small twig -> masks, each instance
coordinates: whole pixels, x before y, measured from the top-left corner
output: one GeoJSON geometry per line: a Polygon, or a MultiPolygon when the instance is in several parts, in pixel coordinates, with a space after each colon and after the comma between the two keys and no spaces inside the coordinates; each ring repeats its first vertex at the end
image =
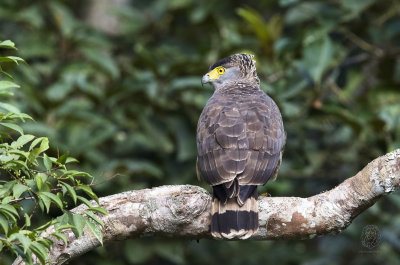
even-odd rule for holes
{"type": "Polygon", "coordinates": [[[344,98],[341,90],[334,80],[330,78],[327,80],[327,84],[336,95],[337,95],[340,102],[343,103],[347,104],[348,103],[347,99],[344,98]]]}
{"type": "Polygon", "coordinates": [[[345,28],[341,28],[340,31],[344,33],[347,38],[357,45],[357,46],[366,51],[374,54],[379,57],[383,55],[383,50],[367,42],[356,35],[352,32],[348,30],[345,28]]]}
{"type": "Polygon", "coordinates": [[[32,196],[28,196],[24,197],[16,199],[10,200],[9,204],[10,202],[10,204],[14,204],[24,200],[29,200],[36,199],[32,196]]]}
{"type": "Polygon", "coordinates": [[[384,23],[389,19],[399,13],[400,13],[400,8],[397,0],[393,0],[395,1],[392,1],[392,5],[388,8],[387,12],[386,12],[376,19],[374,22],[377,26],[381,26],[384,23]]]}
{"type": "Polygon", "coordinates": [[[368,53],[363,53],[350,57],[346,58],[340,65],[340,67],[343,67],[355,64],[358,64],[367,60],[371,57],[370,56],[368,53]]]}
{"type": "Polygon", "coordinates": [[[50,174],[54,171],[58,170],[59,169],[63,169],[63,167],[60,166],[52,168],[49,170],[42,170],[30,169],[28,170],[34,173],[50,173],[50,174]]]}

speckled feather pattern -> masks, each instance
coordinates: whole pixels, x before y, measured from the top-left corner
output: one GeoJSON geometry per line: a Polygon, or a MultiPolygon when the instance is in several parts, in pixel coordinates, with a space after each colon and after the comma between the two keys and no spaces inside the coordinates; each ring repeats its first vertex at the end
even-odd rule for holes
{"type": "Polygon", "coordinates": [[[263,185],[270,179],[276,177],[281,162],[283,149],[286,137],[280,112],[274,101],[260,89],[253,56],[245,54],[238,54],[223,59],[212,65],[210,69],[220,66],[228,67],[239,67],[240,75],[234,80],[229,80],[217,87],[213,95],[208,101],[199,118],[197,130],[197,147],[198,151],[197,164],[197,172],[207,183],[213,186],[214,194],[211,231],[214,237],[237,238],[246,239],[258,230],[257,190],[255,185],[263,185]]]}
{"type": "Polygon", "coordinates": [[[259,79],[256,70],[255,62],[253,59],[254,55],[244,54],[234,54],[234,55],[224,58],[218,61],[212,65],[210,66],[209,71],[219,66],[223,66],[227,67],[238,66],[242,75],[241,77],[243,80],[241,81],[250,81],[255,85],[259,85],[259,79]]]}
{"type": "Polygon", "coordinates": [[[243,86],[238,90],[234,89],[222,91],[216,91],[207,103],[199,119],[197,133],[198,161],[198,170],[203,178],[208,184],[213,185],[232,182],[236,177],[241,185],[262,185],[275,175],[277,167],[281,158],[281,154],[285,141],[285,135],[281,115],[278,108],[271,98],[256,86],[243,86]]]}

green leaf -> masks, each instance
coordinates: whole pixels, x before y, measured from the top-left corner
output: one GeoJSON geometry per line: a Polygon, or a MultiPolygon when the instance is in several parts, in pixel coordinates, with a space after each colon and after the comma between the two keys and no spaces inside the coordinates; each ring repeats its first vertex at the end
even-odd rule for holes
{"type": "Polygon", "coordinates": [[[64,164],[65,164],[66,161],[68,157],[69,153],[68,152],[62,155],[57,159],[57,163],[64,164]]]}
{"type": "Polygon", "coordinates": [[[82,235],[83,229],[85,226],[86,222],[86,218],[85,218],[81,215],[77,214],[73,214],[72,217],[72,223],[75,227],[75,229],[72,229],[76,237],[80,237],[82,235]]]}
{"type": "Polygon", "coordinates": [[[28,152],[23,151],[15,149],[11,150],[10,149],[9,153],[14,155],[18,155],[19,157],[19,158],[17,157],[13,157],[16,159],[20,159],[22,158],[27,159],[29,154],[28,152]]]}
{"type": "Polygon", "coordinates": [[[72,229],[76,227],[73,225],[67,224],[63,224],[65,225],[61,225],[57,227],[57,230],[61,231],[67,229],[72,229]]]}
{"type": "Polygon", "coordinates": [[[68,184],[64,182],[61,182],[61,183],[66,189],[68,193],[73,200],[75,205],[76,205],[77,201],[77,196],[75,191],[72,186],[71,186],[68,184]]]}
{"type": "Polygon", "coordinates": [[[92,220],[88,219],[86,219],[86,224],[88,225],[89,229],[93,234],[98,239],[101,244],[102,246],[103,244],[103,238],[102,231],[99,226],[100,225],[96,225],[92,220]]]}
{"type": "MultiPolygon", "coordinates": [[[[12,76],[6,72],[2,70],[0,70],[0,74],[12,80],[14,80],[12,76]]],[[[0,90],[0,94],[1,94],[4,92],[0,90]]],[[[14,95],[12,93],[8,95],[14,95]]]]}
{"type": "Polygon", "coordinates": [[[41,191],[43,186],[43,180],[41,176],[41,174],[36,174],[35,178],[37,187],[39,191],[41,191]]]}
{"type": "Polygon", "coordinates": [[[31,141],[35,138],[35,136],[28,134],[24,134],[26,135],[22,135],[17,139],[18,140],[11,143],[11,147],[19,149],[20,148],[26,144],[31,141]]]}
{"type": "Polygon", "coordinates": [[[66,162],[65,160],[65,164],[70,163],[78,163],[79,161],[75,158],[71,157],[67,157],[66,162]]]}
{"type": "Polygon", "coordinates": [[[34,164],[36,163],[36,159],[39,155],[40,154],[39,149],[40,148],[36,148],[32,150],[29,154],[29,155],[28,159],[30,163],[34,164]]]}
{"type": "Polygon", "coordinates": [[[7,204],[1,204],[0,206],[0,210],[8,212],[11,214],[17,216],[15,217],[19,217],[17,210],[12,206],[7,204]]]}
{"type": "Polygon", "coordinates": [[[7,235],[9,230],[9,224],[7,219],[1,214],[0,215],[0,225],[3,230],[4,234],[7,235]]]}
{"type": "Polygon", "coordinates": [[[6,103],[0,102],[0,108],[7,112],[14,113],[20,113],[19,109],[13,105],[6,103]]]}
{"type": "Polygon", "coordinates": [[[84,191],[84,192],[98,203],[99,203],[97,195],[92,191],[91,187],[90,187],[86,185],[81,185],[77,186],[78,191],[79,189],[84,191]]]}
{"type": "MultiPolygon", "coordinates": [[[[0,88],[0,96],[12,96],[14,95],[13,91],[9,88],[0,88]]],[[[3,72],[1,71],[0,71],[1,74],[3,72]]]]}
{"type": "Polygon", "coordinates": [[[89,207],[92,207],[92,205],[90,201],[85,198],[81,196],[78,196],[77,194],[77,199],[82,202],[89,207]]]}
{"type": "Polygon", "coordinates": [[[340,2],[343,7],[351,11],[352,16],[347,19],[349,19],[358,16],[362,11],[375,2],[374,0],[355,0],[349,1],[341,0],[340,2]]]}
{"type": "Polygon", "coordinates": [[[7,196],[11,193],[13,186],[18,182],[14,181],[8,181],[7,183],[3,185],[3,186],[0,190],[0,197],[3,197],[7,196]]]}
{"type": "Polygon", "coordinates": [[[0,44],[0,48],[4,48],[13,49],[17,50],[16,49],[14,42],[13,42],[9,40],[4,40],[6,41],[1,41],[0,44]]]}
{"type": "Polygon", "coordinates": [[[96,212],[100,213],[104,215],[108,215],[107,211],[103,208],[101,207],[89,207],[88,211],[89,210],[95,212],[96,212]]]}
{"type": "Polygon", "coordinates": [[[27,166],[25,162],[18,160],[13,160],[15,161],[10,161],[9,164],[13,166],[11,167],[14,167],[14,169],[17,168],[19,170],[23,168],[26,168],[27,166]],[[13,165],[14,163],[15,165],[15,166],[13,165]]]}
{"type": "MultiPolygon", "coordinates": [[[[37,139],[42,139],[41,140],[40,143],[40,145],[38,148],[34,148],[31,152],[29,156],[29,161],[32,163],[34,163],[36,159],[40,154],[41,153],[45,151],[49,148],[49,142],[48,138],[44,137],[40,138],[37,139]]],[[[37,145],[38,143],[39,142],[35,143],[36,139],[32,143],[30,149],[30,151],[33,144],[37,145]]]]}
{"type": "MultiPolygon", "coordinates": [[[[19,256],[24,257],[24,261],[27,261],[28,263],[28,265],[32,265],[32,263],[31,258],[27,257],[24,253],[22,249],[19,245],[14,245],[16,244],[12,245],[12,249],[14,254],[17,256],[19,256]]],[[[31,251],[29,250],[28,249],[27,253],[31,254],[31,251]]]]}
{"type": "Polygon", "coordinates": [[[48,192],[40,192],[41,195],[46,196],[54,203],[56,204],[58,208],[63,209],[63,204],[59,197],[56,195],[52,193],[48,192]]]}
{"type": "Polygon", "coordinates": [[[43,162],[45,166],[46,170],[50,171],[52,168],[52,162],[49,157],[45,154],[43,156],[43,162]]]}
{"type": "Polygon", "coordinates": [[[17,62],[25,62],[22,58],[14,56],[7,56],[3,57],[0,57],[0,62],[13,62],[17,64],[19,63],[17,62]]]}
{"type": "Polygon", "coordinates": [[[52,225],[56,223],[55,220],[52,220],[44,224],[39,227],[36,228],[32,231],[40,232],[46,229],[52,225]]]}
{"type": "Polygon", "coordinates": [[[15,124],[10,123],[0,122],[0,126],[1,125],[8,128],[18,132],[22,135],[24,134],[22,128],[19,126],[15,124]]]}
{"type": "Polygon", "coordinates": [[[18,183],[13,186],[13,195],[15,199],[19,198],[21,194],[28,190],[29,188],[28,186],[18,183]]]}
{"type": "Polygon", "coordinates": [[[85,211],[85,215],[86,214],[96,222],[100,225],[103,226],[104,226],[104,222],[96,215],[93,212],[89,211],[85,211]]]}
{"type": "Polygon", "coordinates": [[[51,203],[51,199],[48,197],[40,193],[39,192],[38,196],[40,200],[44,205],[47,211],[48,214],[49,212],[51,203]]]}
{"type": "Polygon", "coordinates": [[[75,33],[77,26],[77,22],[73,15],[71,13],[72,9],[71,11],[67,6],[55,1],[53,1],[49,3],[49,10],[51,15],[54,16],[54,20],[56,23],[57,28],[61,31],[58,32],[60,33],[64,36],[71,36],[75,33]]]}
{"type": "Polygon", "coordinates": [[[56,219],[56,223],[55,226],[57,232],[60,225],[69,224],[69,221],[71,213],[68,211],[64,211],[64,213],[62,215],[57,217],[56,219]]]}
{"type": "Polygon", "coordinates": [[[2,204],[9,204],[10,202],[13,198],[12,196],[8,196],[4,198],[3,197],[2,204]]]}
{"type": "Polygon", "coordinates": [[[14,233],[9,237],[9,241],[12,241],[17,240],[21,243],[23,247],[24,253],[28,250],[31,243],[31,240],[29,238],[22,234],[18,233],[14,233]]]}
{"type": "Polygon", "coordinates": [[[19,88],[20,86],[10,81],[6,81],[2,80],[1,82],[0,80],[0,90],[3,90],[13,88],[19,88]]]}
{"type": "Polygon", "coordinates": [[[74,177],[80,176],[85,177],[93,178],[93,176],[86,172],[74,170],[67,170],[69,171],[65,171],[63,175],[70,175],[74,177]]]}
{"type": "MultiPolygon", "coordinates": [[[[36,139],[31,143],[31,144],[29,148],[29,152],[30,151],[40,143],[42,147],[42,142],[45,141],[47,141],[47,149],[43,150],[44,151],[48,149],[48,139],[45,137],[40,137],[36,139]]],[[[42,148],[45,148],[46,147],[46,143],[44,143],[42,148]]],[[[39,149],[41,149],[40,147],[39,149]]]]}
{"type": "Polygon", "coordinates": [[[318,59],[319,57],[318,63],[312,73],[312,75],[315,81],[319,82],[321,80],[323,72],[325,71],[331,61],[331,59],[333,55],[333,48],[332,41],[327,37],[325,37],[319,52],[318,59]]]}
{"type": "Polygon", "coordinates": [[[15,223],[17,222],[17,220],[15,216],[16,215],[14,215],[8,211],[4,210],[5,209],[0,209],[0,213],[10,220],[10,222],[15,223]]]}
{"type": "Polygon", "coordinates": [[[239,8],[237,11],[238,15],[242,17],[253,30],[257,36],[259,41],[267,46],[269,41],[277,39],[280,35],[282,26],[282,18],[278,15],[273,16],[267,24],[262,15],[257,10],[250,8],[239,8]]]}
{"type": "Polygon", "coordinates": [[[90,60],[92,61],[108,73],[114,79],[120,76],[118,65],[117,67],[117,65],[112,57],[106,53],[100,52],[100,50],[85,48],[83,48],[82,51],[85,56],[90,60]]]}
{"type": "Polygon", "coordinates": [[[29,152],[30,151],[38,144],[42,141],[44,137],[38,137],[40,138],[36,138],[31,144],[29,148],[29,152]]]}
{"type": "Polygon", "coordinates": [[[23,113],[17,112],[19,113],[8,113],[9,117],[9,119],[20,119],[22,121],[28,120],[32,120],[34,119],[30,116],[24,113],[23,113]]]}
{"type": "Polygon", "coordinates": [[[30,217],[26,212],[24,215],[25,219],[25,223],[26,227],[30,227],[31,225],[31,221],[30,217]]]}
{"type": "Polygon", "coordinates": [[[49,149],[49,142],[48,138],[44,137],[42,141],[39,148],[40,153],[41,153],[49,149]]]}
{"type": "Polygon", "coordinates": [[[43,265],[45,265],[47,256],[47,249],[41,244],[37,242],[32,242],[29,248],[35,255],[40,261],[43,265]]]}
{"type": "Polygon", "coordinates": [[[54,241],[48,238],[41,238],[37,239],[37,242],[44,246],[45,248],[50,249],[51,245],[55,242],[54,241]]]}
{"type": "Polygon", "coordinates": [[[325,8],[324,3],[318,2],[320,1],[311,2],[305,1],[307,2],[300,3],[287,10],[285,17],[285,21],[287,25],[294,25],[302,23],[309,20],[315,20],[318,15],[322,13],[321,11],[325,8]]]}
{"type": "Polygon", "coordinates": [[[338,59],[334,57],[336,52],[339,48],[339,46],[333,43],[328,36],[325,36],[316,40],[316,36],[312,35],[304,41],[306,42],[310,39],[309,44],[305,48],[303,52],[303,60],[297,63],[300,70],[309,74],[315,83],[321,83],[323,75],[334,62],[338,59]]]}
{"type": "Polygon", "coordinates": [[[57,233],[52,233],[51,235],[61,240],[63,240],[63,241],[65,245],[65,248],[68,244],[67,236],[64,233],[60,232],[55,232],[57,233]]]}

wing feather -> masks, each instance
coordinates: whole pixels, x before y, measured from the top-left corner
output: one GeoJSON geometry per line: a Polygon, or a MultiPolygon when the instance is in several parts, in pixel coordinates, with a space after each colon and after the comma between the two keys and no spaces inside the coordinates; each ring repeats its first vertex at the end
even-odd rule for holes
{"type": "Polygon", "coordinates": [[[236,178],[240,185],[261,185],[266,183],[271,177],[275,176],[281,160],[281,154],[285,141],[285,135],[281,115],[278,108],[271,98],[261,91],[244,96],[226,94],[216,91],[207,103],[200,117],[197,130],[198,161],[197,166],[199,174],[208,183],[214,186],[224,183],[228,186],[232,185],[232,181],[236,178]]]}

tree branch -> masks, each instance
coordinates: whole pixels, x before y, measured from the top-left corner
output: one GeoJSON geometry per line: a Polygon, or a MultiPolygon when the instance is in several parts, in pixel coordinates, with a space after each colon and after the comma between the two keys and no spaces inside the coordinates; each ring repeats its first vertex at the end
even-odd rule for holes
{"type": "MultiPolygon", "coordinates": [[[[256,240],[277,239],[305,239],[334,232],[337,233],[348,227],[354,218],[363,211],[372,205],[382,196],[392,192],[400,187],[400,148],[372,161],[356,175],[350,178],[331,190],[308,198],[290,197],[259,197],[259,213],[260,230],[250,238],[256,240]]],[[[162,236],[193,239],[211,238],[209,231],[211,198],[210,194],[200,187],[188,185],[177,185],[173,186],[164,186],[150,189],[130,191],[101,198],[99,203],[109,212],[109,216],[99,216],[106,223],[103,229],[104,243],[111,241],[148,236],[162,236]]],[[[99,242],[87,229],[81,238],[75,238],[71,231],[66,231],[68,242],[67,247],[61,240],[56,240],[49,255],[51,263],[62,264],[99,246],[99,242]]],[[[81,205],[72,210],[75,214],[83,211],[86,207],[81,205]]],[[[22,264],[22,260],[18,259],[13,264],[22,264]]]]}

